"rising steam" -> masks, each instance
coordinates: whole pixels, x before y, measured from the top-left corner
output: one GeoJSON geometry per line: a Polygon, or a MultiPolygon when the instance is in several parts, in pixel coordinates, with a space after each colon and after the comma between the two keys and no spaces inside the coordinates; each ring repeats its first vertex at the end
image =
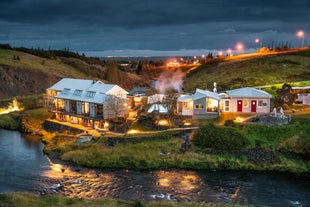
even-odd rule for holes
{"type": "Polygon", "coordinates": [[[183,80],[184,74],[181,70],[175,70],[173,71],[169,70],[162,72],[158,79],[155,83],[155,87],[161,94],[165,94],[167,90],[172,89],[174,89],[180,92],[182,89],[183,80]]]}

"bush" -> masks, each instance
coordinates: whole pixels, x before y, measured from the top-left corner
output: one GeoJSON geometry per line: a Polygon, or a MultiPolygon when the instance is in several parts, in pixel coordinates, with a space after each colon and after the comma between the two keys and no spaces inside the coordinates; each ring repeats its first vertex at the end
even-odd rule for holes
{"type": "Polygon", "coordinates": [[[301,135],[296,135],[298,136],[293,136],[293,137],[281,143],[279,147],[279,151],[287,153],[292,153],[300,155],[306,158],[308,157],[309,159],[310,155],[310,139],[307,139],[301,135]]]}
{"type": "Polygon", "coordinates": [[[204,126],[203,126],[196,131],[193,138],[193,144],[199,147],[204,148],[211,148],[223,150],[228,150],[241,149],[248,145],[249,141],[240,133],[235,128],[229,127],[223,127],[215,126],[214,124],[210,123],[204,126]]]}

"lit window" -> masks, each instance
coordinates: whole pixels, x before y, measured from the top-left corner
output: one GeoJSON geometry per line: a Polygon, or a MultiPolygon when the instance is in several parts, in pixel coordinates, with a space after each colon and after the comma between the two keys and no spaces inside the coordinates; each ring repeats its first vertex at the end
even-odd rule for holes
{"type": "Polygon", "coordinates": [[[250,106],[248,104],[248,100],[244,100],[243,102],[243,106],[246,107],[250,106]]]}

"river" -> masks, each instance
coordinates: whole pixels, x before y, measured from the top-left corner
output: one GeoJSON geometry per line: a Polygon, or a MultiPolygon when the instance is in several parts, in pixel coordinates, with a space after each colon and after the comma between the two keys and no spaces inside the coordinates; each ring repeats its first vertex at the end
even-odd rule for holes
{"type": "Polygon", "coordinates": [[[145,172],[126,170],[96,170],[77,167],[72,167],[61,164],[53,164],[42,151],[44,145],[35,138],[23,136],[19,132],[0,129],[0,193],[13,192],[31,192],[37,194],[55,194],[62,195],[73,198],[88,198],[92,199],[101,198],[107,198],[131,200],[139,199],[144,200],[161,200],[184,201],[206,202],[219,203],[235,203],[253,205],[282,206],[310,206],[310,190],[309,192],[310,181],[309,177],[298,177],[291,175],[276,173],[263,173],[240,171],[201,171],[171,170],[143,171],[145,172]]]}

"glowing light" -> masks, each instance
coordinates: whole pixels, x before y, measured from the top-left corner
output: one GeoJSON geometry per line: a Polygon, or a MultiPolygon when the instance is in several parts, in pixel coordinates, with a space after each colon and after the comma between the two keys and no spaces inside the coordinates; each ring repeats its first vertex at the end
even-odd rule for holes
{"type": "Polygon", "coordinates": [[[139,130],[133,129],[129,130],[128,129],[127,134],[134,134],[139,133],[139,130]]]}
{"type": "Polygon", "coordinates": [[[260,41],[257,37],[255,40],[255,43],[259,43],[260,41]]]}
{"type": "Polygon", "coordinates": [[[107,122],[104,123],[104,127],[105,129],[109,128],[109,123],[107,122]]]}
{"type": "Polygon", "coordinates": [[[158,125],[163,126],[168,126],[169,124],[168,120],[164,119],[162,119],[158,121],[158,125]]]}
{"type": "Polygon", "coordinates": [[[236,120],[238,122],[243,122],[244,120],[244,118],[240,117],[236,117],[235,121],[236,120]]]}
{"type": "Polygon", "coordinates": [[[302,47],[304,47],[304,38],[305,34],[304,31],[300,30],[297,32],[297,36],[301,38],[302,40],[302,47]]]}
{"type": "Polygon", "coordinates": [[[158,184],[165,187],[169,187],[170,186],[169,183],[169,179],[165,178],[160,178],[158,183],[160,183],[158,184]]]}
{"type": "Polygon", "coordinates": [[[188,126],[192,125],[192,123],[188,121],[185,121],[184,124],[184,126],[188,126]]]}
{"type": "Polygon", "coordinates": [[[304,35],[304,31],[300,30],[297,32],[297,36],[300,37],[302,37],[303,39],[304,35]]]}
{"type": "Polygon", "coordinates": [[[18,102],[16,98],[14,98],[12,102],[12,104],[11,102],[7,108],[0,108],[0,114],[6,114],[16,111],[20,111],[24,109],[20,107],[18,102]]]}
{"type": "Polygon", "coordinates": [[[241,43],[237,43],[236,48],[237,50],[242,51],[244,49],[244,45],[241,43]]]}
{"type": "Polygon", "coordinates": [[[218,54],[218,56],[223,56],[223,52],[221,51],[219,51],[218,54]]]}
{"type": "Polygon", "coordinates": [[[175,67],[180,66],[180,63],[176,60],[178,59],[169,59],[167,62],[167,66],[170,67],[175,67]]]}

